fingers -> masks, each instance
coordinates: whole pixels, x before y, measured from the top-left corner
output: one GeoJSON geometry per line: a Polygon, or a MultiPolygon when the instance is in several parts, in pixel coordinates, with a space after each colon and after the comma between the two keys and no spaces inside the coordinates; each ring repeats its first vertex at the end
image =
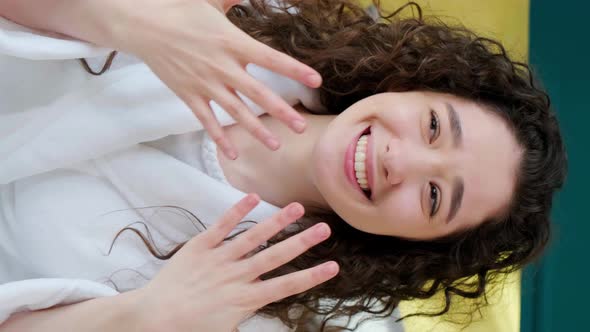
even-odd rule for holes
{"type": "Polygon", "coordinates": [[[320,87],[322,83],[322,79],[319,73],[312,68],[284,53],[278,51],[266,45],[249,38],[248,40],[252,40],[254,42],[245,43],[241,49],[244,58],[248,59],[252,58],[252,54],[257,54],[256,61],[249,61],[272,71],[300,82],[312,88],[316,88],[320,87]]]}
{"type": "Polygon", "coordinates": [[[253,285],[252,294],[259,296],[258,301],[258,305],[263,306],[290,296],[304,292],[332,278],[338,274],[339,267],[336,262],[330,261],[308,269],[291,273],[286,275],[259,282],[253,285]]]}
{"type": "Polygon", "coordinates": [[[223,11],[226,13],[234,6],[240,3],[242,1],[240,0],[222,0],[222,3],[223,11]]]}
{"type": "Polygon", "coordinates": [[[281,242],[251,257],[240,262],[245,273],[252,278],[256,278],[263,274],[287,263],[317,244],[327,239],[330,235],[330,229],[326,223],[318,223],[312,227],[281,242]]]}
{"type": "Polygon", "coordinates": [[[216,144],[222,151],[226,157],[232,160],[236,159],[238,155],[236,149],[226,136],[221,126],[209,106],[199,98],[195,98],[190,100],[185,101],[199,120],[205,129],[216,144]]]}
{"type": "Polygon", "coordinates": [[[226,13],[234,6],[240,3],[242,1],[240,0],[206,0],[210,5],[222,12],[226,13]]]}
{"type": "Polygon", "coordinates": [[[262,123],[257,116],[252,113],[238,96],[234,93],[222,88],[216,91],[217,95],[215,99],[220,106],[249,132],[271,150],[277,150],[280,146],[280,144],[277,137],[272,134],[262,123]]]}
{"type": "Polygon", "coordinates": [[[259,196],[255,194],[248,194],[228,210],[224,214],[220,219],[207,230],[191,240],[197,243],[204,243],[207,248],[213,248],[220,244],[227,236],[245,217],[253,208],[257,206],[260,200],[259,196]],[[200,240],[195,240],[198,236],[200,240]]]}
{"type": "Polygon", "coordinates": [[[298,203],[292,203],[281,210],[270,218],[254,226],[242,234],[222,248],[224,251],[223,255],[235,259],[245,256],[253,250],[257,248],[288,225],[292,223],[304,214],[304,208],[298,203]]]}
{"type": "Polygon", "coordinates": [[[297,133],[302,133],[305,128],[305,118],[296,111],[282,98],[277,95],[263,84],[255,79],[247,73],[245,73],[229,82],[229,84],[246,96],[271,115],[284,123],[297,133]]]}

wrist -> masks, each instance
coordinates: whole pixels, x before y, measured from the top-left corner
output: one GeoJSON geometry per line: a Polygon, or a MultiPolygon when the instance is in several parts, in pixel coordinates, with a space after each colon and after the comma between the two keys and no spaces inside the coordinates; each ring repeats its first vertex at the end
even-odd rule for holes
{"type": "Polygon", "coordinates": [[[126,32],[127,20],[125,7],[134,0],[74,0],[73,2],[69,1],[69,8],[63,8],[63,19],[55,23],[60,26],[61,32],[69,35],[78,39],[84,40],[104,47],[113,48],[118,48],[121,38],[121,34],[126,32]]]}
{"type": "Polygon", "coordinates": [[[33,8],[29,3],[36,4],[31,0],[23,0],[19,6],[20,11],[19,16],[25,25],[36,28],[55,32],[81,40],[87,41],[103,47],[116,48],[119,43],[121,33],[125,31],[128,11],[124,10],[135,0],[45,0],[33,8]]]}
{"type": "Polygon", "coordinates": [[[118,300],[116,311],[120,319],[127,322],[126,330],[129,331],[154,332],[156,331],[150,322],[149,317],[150,313],[144,310],[144,302],[141,296],[141,292],[139,289],[123,293],[117,296],[118,300]]]}
{"type": "Polygon", "coordinates": [[[154,35],[154,30],[159,31],[155,27],[160,20],[159,14],[158,1],[132,0],[84,0],[80,6],[78,17],[83,21],[77,25],[84,25],[88,28],[75,37],[89,41],[98,45],[141,56],[141,52],[145,45],[145,41],[150,40],[150,35],[154,35]]]}
{"type": "Polygon", "coordinates": [[[171,327],[178,322],[170,321],[170,317],[160,310],[156,309],[155,308],[156,303],[153,302],[154,298],[148,294],[147,286],[142,288],[141,288],[124,293],[118,296],[123,296],[120,303],[121,312],[125,315],[124,319],[128,322],[126,331],[141,332],[157,332],[175,330],[171,327]]]}

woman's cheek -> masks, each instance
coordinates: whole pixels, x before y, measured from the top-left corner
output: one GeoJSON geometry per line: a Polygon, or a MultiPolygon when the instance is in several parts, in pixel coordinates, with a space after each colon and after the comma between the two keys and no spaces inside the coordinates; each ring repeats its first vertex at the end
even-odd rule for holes
{"type": "Polygon", "coordinates": [[[393,228],[392,231],[402,231],[407,228],[415,229],[423,220],[424,216],[421,205],[419,191],[408,186],[403,186],[392,193],[384,203],[384,210],[382,215],[388,217],[388,223],[393,228]]]}

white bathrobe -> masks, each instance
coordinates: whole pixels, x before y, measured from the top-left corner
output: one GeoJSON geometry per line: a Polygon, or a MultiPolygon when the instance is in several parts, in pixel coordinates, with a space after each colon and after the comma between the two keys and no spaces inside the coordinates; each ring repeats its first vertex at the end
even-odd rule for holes
{"type": "MultiPolygon", "coordinates": [[[[245,194],[226,183],[216,158],[215,147],[194,115],[145,65],[133,57],[122,54],[115,61],[112,69],[98,78],[87,74],[76,58],[90,58],[93,63],[102,63],[109,51],[83,42],[46,36],[0,18],[0,323],[15,312],[41,309],[103,296],[113,296],[124,290],[140,287],[156,274],[163,263],[152,257],[136,234],[125,233],[111,246],[116,233],[126,226],[131,225],[149,234],[158,247],[165,251],[175,244],[189,239],[202,229],[188,214],[169,206],[182,207],[197,216],[206,226],[214,223],[221,214],[245,194]]],[[[291,105],[301,102],[309,109],[320,108],[317,93],[301,84],[258,67],[249,65],[249,72],[280,95],[291,105]]],[[[276,320],[253,317],[239,326],[242,331],[275,331],[288,330],[276,320]]],[[[277,207],[263,202],[247,218],[260,221],[277,211],[277,207]]],[[[223,126],[233,121],[214,101],[211,105],[223,126]]],[[[264,112],[246,99],[258,115],[264,112]]]]}

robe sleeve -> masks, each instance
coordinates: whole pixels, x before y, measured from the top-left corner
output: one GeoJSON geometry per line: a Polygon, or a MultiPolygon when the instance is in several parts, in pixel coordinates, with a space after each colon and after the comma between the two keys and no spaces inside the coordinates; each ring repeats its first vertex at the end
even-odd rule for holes
{"type": "Polygon", "coordinates": [[[113,296],[119,294],[115,290],[103,284],[87,280],[77,279],[61,279],[46,278],[42,279],[32,279],[5,283],[0,286],[0,324],[6,320],[10,315],[18,312],[40,310],[50,308],[57,305],[64,305],[71,304],[94,298],[108,296],[113,296]]]}

